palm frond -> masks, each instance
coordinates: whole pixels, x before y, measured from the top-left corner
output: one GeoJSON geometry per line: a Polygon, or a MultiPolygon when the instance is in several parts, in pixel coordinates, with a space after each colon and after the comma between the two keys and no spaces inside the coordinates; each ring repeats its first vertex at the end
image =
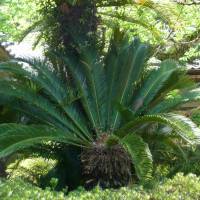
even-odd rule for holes
{"type": "Polygon", "coordinates": [[[168,114],[164,114],[164,116],[175,124],[182,129],[180,129],[181,132],[179,133],[181,137],[188,139],[190,142],[191,140],[193,144],[194,143],[198,144],[200,141],[200,130],[194,122],[188,118],[182,115],[180,115],[172,113],[166,113],[168,114]],[[184,132],[186,134],[184,137],[184,132]]]}
{"type": "Polygon", "coordinates": [[[200,130],[189,118],[183,117],[185,116],[169,113],[165,114],[155,115],[145,115],[140,117],[136,117],[133,121],[129,122],[121,128],[114,133],[119,137],[123,137],[127,135],[127,133],[134,131],[135,132],[138,127],[141,128],[141,125],[147,123],[157,123],[165,125],[171,127],[177,135],[181,137],[182,139],[191,144],[199,144],[200,140],[200,130]]]}
{"type": "Polygon", "coordinates": [[[83,140],[85,136],[82,135],[80,131],[73,122],[69,119],[54,105],[47,99],[36,93],[28,88],[22,86],[16,83],[9,81],[9,85],[8,83],[1,82],[0,87],[0,94],[6,95],[10,97],[15,97],[15,98],[23,100],[28,103],[37,107],[47,114],[54,118],[57,121],[63,125],[66,129],[70,130],[76,134],[78,134],[83,140]]]}
{"type": "Polygon", "coordinates": [[[145,9],[146,12],[150,11],[151,12],[152,10],[163,23],[168,25],[171,29],[175,29],[173,19],[174,16],[178,16],[178,14],[175,10],[173,4],[174,3],[168,3],[170,2],[165,3],[157,1],[150,0],[140,1],[135,1],[129,0],[123,1],[119,0],[117,1],[111,1],[104,3],[106,2],[102,2],[98,4],[97,3],[97,7],[131,7],[133,6],[137,8],[144,9],[145,9]]]}
{"type": "MultiPolygon", "coordinates": [[[[74,116],[75,112],[71,112],[71,110],[68,105],[71,104],[74,99],[76,100],[76,98],[71,97],[70,93],[71,91],[69,87],[68,86],[68,91],[64,89],[66,88],[64,83],[60,80],[48,65],[44,61],[32,59],[17,59],[18,62],[14,61],[14,63],[13,62],[3,63],[0,65],[0,70],[2,71],[11,72],[15,74],[23,77],[27,77],[28,79],[33,81],[37,84],[48,93],[49,96],[53,98],[56,103],[60,106],[70,119],[72,122],[83,134],[88,135],[87,129],[85,125],[81,122],[80,117],[74,116]],[[26,63],[28,63],[33,69],[34,70],[38,70],[32,72],[29,70],[24,69],[23,66],[18,64],[19,61],[26,63]],[[17,65],[14,67],[9,66],[9,64],[13,64],[17,65]]],[[[18,83],[18,85],[15,84],[15,87],[18,87],[18,94],[23,91],[24,96],[25,100],[30,102],[34,99],[38,99],[34,101],[33,105],[34,104],[45,110],[45,112],[48,112],[48,109],[45,109],[45,101],[49,108],[49,112],[51,109],[52,105],[45,99],[38,94],[34,94],[33,92],[29,91],[27,91],[25,87],[21,87],[18,83]],[[29,93],[29,98],[28,99],[28,95],[29,93]],[[30,96],[31,95],[32,95],[32,99],[30,96]]],[[[59,111],[55,112],[55,108],[54,107],[51,113],[55,116],[55,115],[59,111]]],[[[61,114],[57,114],[57,120],[59,117],[62,122],[64,120],[58,116],[61,114]]],[[[15,89],[15,91],[15,97],[18,97],[16,96],[17,94],[15,89]]],[[[70,124],[71,128],[73,127],[70,124]]],[[[14,95],[14,93],[11,94],[14,95]]],[[[67,122],[67,120],[64,121],[67,122]]]]}
{"type": "Polygon", "coordinates": [[[117,111],[113,109],[113,102],[116,101],[115,99],[117,92],[118,88],[117,83],[119,80],[119,76],[121,68],[121,64],[125,61],[123,61],[123,57],[126,51],[126,49],[128,45],[128,38],[124,34],[120,32],[118,28],[117,27],[114,31],[110,44],[107,55],[105,57],[105,61],[106,79],[108,86],[107,105],[107,114],[108,112],[107,119],[108,128],[111,128],[113,120],[117,113],[117,111]]]}
{"type": "MultiPolygon", "coordinates": [[[[182,159],[186,161],[188,161],[188,158],[187,158],[185,149],[182,147],[188,147],[186,143],[185,143],[175,134],[171,133],[170,129],[169,127],[167,131],[163,130],[155,129],[156,132],[148,133],[145,132],[145,133],[140,134],[141,136],[147,144],[148,144],[154,159],[155,164],[156,163],[162,162],[166,162],[170,161],[167,159],[177,158],[177,157],[182,159]]],[[[166,129],[166,127],[162,127],[165,129],[166,129]]]]}
{"type": "Polygon", "coordinates": [[[171,76],[177,69],[176,63],[174,61],[170,60],[165,60],[167,61],[163,61],[158,69],[151,70],[150,73],[149,73],[136,94],[133,99],[133,109],[134,111],[138,111],[141,108],[140,112],[146,108],[150,102],[151,102],[161,89],[165,85],[167,81],[171,76]]]}
{"type": "Polygon", "coordinates": [[[105,130],[105,111],[106,113],[105,107],[106,101],[107,87],[105,74],[105,70],[102,63],[97,51],[96,49],[96,51],[92,48],[85,48],[81,49],[82,52],[81,56],[81,61],[83,64],[83,66],[85,73],[88,91],[88,92],[94,100],[93,99],[95,110],[96,110],[99,127],[101,129],[105,130]]]}
{"type": "MultiPolygon", "coordinates": [[[[19,42],[22,42],[25,38],[26,37],[31,33],[37,30],[38,29],[39,30],[42,24],[42,22],[43,21],[39,20],[35,22],[30,26],[20,35],[19,42]]],[[[41,35],[43,34],[41,33],[40,33],[41,35]]]]}
{"type": "Polygon", "coordinates": [[[4,157],[12,153],[24,148],[29,147],[37,143],[39,143],[51,141],[56,141],[68,144],[71,144],[79,146],[84,146],[89,144],[85,143],[81,140],[75,136],[74,137],[73,133],[60,131],[60,130],[49,126],[39,125],[26,125],[14,124],[8,123],[10,124],[1,124],[0,127],[0,157],[4,157]]]}
{"type": "Polygon", "coordinates": [[[80,93],[81,97],[81,101],[84,109],[86,113],[88,118],[89,118],[93,128],[96,129],[100,129],[100,125],[98,119],[100,118],[98,117],[96,108],[98,108],[98,102],[96,98],[96,102],[93,101],[94,99],[91,93],[91,90],[89,89],[88,88],[87,76],[88,75],[91,76],[91,71],[88,72],[86,68],[86,71],[86,72],[83,69],[87,67],[86,66],[81,64],[72,58],[64,57],[63,58],[69,69],[69,71],[73,78],[73,81],[78,89],[80,93]],[[86,73],[88,74],[86,76],[85,73],[86,73]]]}
{"type": "Polygon", "coordinates": [[[133,133],[131,134],[129,134],[122,139],[121,142],[130,155],[132,159],[136,173],[141,182],[145,182],[150,179],[152,178],[152,171],[153,167],[152,160],[152,156],[148,146],[143,140],[142,137],[139,136],[133,133]]]}
{"type": "Polygon", "coordinates": [[[169,93],[176,90],[181,91],[178,93],[181,93],[185,91],[190,90],[194,88],[196,88],[197,85],[195,83],[186,73],[186,71],[182,66],[181,68],[177,68],[177,70],[172,73],[172,74],[168,79],[163,86],[159,91],[150,104],[148,109],[149,109],[153,106],[157,104],[169,95],[169,93]]]}
{"type": "Polygon", "coordinates": [[[143,3],[141,3],[141,7],[145,7],[149,9],[150,9],[155,12],[160,19],[172,29],[175,29],[175,27],[172,19],[171,16],[178,16],[178,14],[175,10],[172,2],[165,3],[157,1],[149,0],[145,0],[145,2],[143,3]]]}
{"type": "Polygon", "coordinates": [[[149,114],[155,114],[164,112],[168,112],[177,107],[178,105],[179,107],[185,103],[192,101],[199,101],[200,99],[200,89],[198,88],[194,89],[191,89],[193,90],[187,91],[188,90],[179,93],[174,96],[171,96],[158,103],[147,112],[149,114]]]}
{"type": "MultiPolygon", "coordinates": [[[[127,55],[126,59],[121,61],[119,59],[118,64],[121,65],[119,74],[119,80],[117,84],[115,84],[118,89],[117,90],[115,96],[115,101],[119,102],[121,104],[128,104],[132,98],[133,96],[133,88],[135,84],[139,81],[144,71],[144,64],[146,60],[147,52],[147,46],[140,43],[139,39],[135,39],[132,43],[120,56],[120,58],[124,59],[123,55],[127,54],[127,55]]],[[[118,112],[114,118],[113,127],[114,129],[116,125],[118,120],[119,114],[118,116],[118,112]]]]}

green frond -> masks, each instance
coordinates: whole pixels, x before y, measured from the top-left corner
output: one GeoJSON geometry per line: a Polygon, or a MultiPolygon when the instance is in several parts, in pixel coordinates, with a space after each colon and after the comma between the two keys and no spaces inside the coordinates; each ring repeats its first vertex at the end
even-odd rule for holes
{"type": "Polygon", "coordinates": [[[181,91],[178,93],[181,93],[185,91],[190,90],[196,87],[197,86],[193,80],[186,74],[187,70],[182,67],[181,68],[177,68],[177,70],[172,73],[172,74],[168,79],[163,86],[159,91],[152,101],[150,105],[148,106],[149,108],[147,109],[149,109],[155,105],[158,104],[169,95],[169,93],[176,90],[181,91]]]}
{"type": "Polygon", "coordinates": [[[167,81],[171,76],[177,69],[177,66],[175,62],[171,60],[165,60],[167,61],[163,61],[158,69],[151,70],[150,72],[139,88],[133,99],[133,109],[134,111],[138,111],[141,107],[141,110],[140,111],[144,110],[148,105],[154,98],[162,88],[163,87],[164,87],[167,81]]]}
{"type": "Polygon", "coordinates": [[[71,119],[70,119],[66,116],[54,105],[47,99],[36,93],[29,88],[23,86],[13,82],[9,82],[7,83],[1,82],[0,87],[0,94],[10,96],[8,97],[13,97],[24,101],[28,103],[29,104],[34,105],[37,109],[37,107],[42,110],[42,111],[48,115],[49,115],[54,119],[60,123],[67,129],[73,132],[75,133],[73,134],[79,135],[82,139],[86,139],[83,133],[82,135],[80,131],[77,127],[77,124],[72,122],[71,119]]]}
{"type": "Polygon", "coordinates": [[[57,129],[53,127],[41,125],[26,125],[14,124],[8,123],[10,124],[0,124],[0,157],[4,157],[18,150],[29,147],[35,144],[45,142],[54,141],[58,141],[63,143],[76,145],[79,146],[84,146],[89,144],[85,143],[81,140],[69,132],[64,132],[57,129]]]}
{"type": "Polygon", "coordinates": [[[152,171],[153,167],[152,160],[152,156],[148,146],[149,145],[145,143],[141,137],[133,133],[130,133],[121,140],[121,142],[125,149],[127,150],[131,157],[135,170],[136,173],[141,182],[143,182],[143,183],[151,179],[152,177],[152,171]]]}
{"type": "Polygon", "coordinates": [[[180,115],[172,113],[166,113],[168,114],[163,114],[166,118],[173,122],[177,127],[179,127],[180,131],[179,135],[187,140],[192,142],[193,143],[199,144],[200,140],[200,130],[194,122],[188,118],[182,115],[180,115]],[[184,135],[185,133],[185,137],[184,135]]]}
{"type": "Polygon", "coordinates": [[[172,18],[172,16],[178,16],[178,14],[175,10],[173,4],[168,1],[168,3],[161,2],[157,1],[150,0],[146,0],[144,4],[141,4],[141,7],[145,7],[149,9],[150,9],[155,12],[160,19],[172,29],[175,29],[174,24],[172,18]]]}
{"type": "MultiPolygon", "coordinates": [[[[84,69],[80,63],[76,61],[71,58],[64,57],[63,59],[64,59],[69,69],[70,73],[73,77],[73,80],[80,93],[81,97],[81,101],[84,109],[91,123],[94,128],[97,127],[99,128],[100,126],[98,119],[99,119],[96,109],[97,107],[98,109],[98,103],[96,100],[96,106],[92,96],[91,92],[88,88],[87,76],[85,76],[85,73],[83,69],[84,69]]],[[[90,71],[89,73],[91,73],[90,71]]]]}
{"type": "Polygon", "coordinates": [[[189,118],[183,117],[185,116],[169,113],[165,114],[155,115],[146,115],[139,117],[138,117],[124,125],[124,126],[115,132],[115,134],[121,138],[127,135],[127,133],[132,132],[136,132],[137,128],[141,128],[141,125],[143,125],[147,123],[156,123],[165,125],[172,128],[177,135],[187,142],[188,142],[192,144],[199,144],[200,140],[200,130],[189,118]]]}
{"type": "Polygon", "coordinates": [[[84,70],[87,84],[88,92],[93,100],[94,105],[92,105],[96,108],[95,110],[97,114],[98,124],[99,124],[99,128],[105,130],[105,115],[106,109],[105,111],[107,88],[105,73],[105,70],[102,63],[97,51],[98,50],[96,50],[92,48],[82,48],[81,51],[82,51],[81,58],[82,65],[84,70]]]}
{"type": "Polygon", "coordinates": [[[123,59],[125,55],[126,50],[128,46],[128,40],[127,36],[123,33],[122,34],[118,28],[114,29],[114,30],[108,51],[107,55],[105,57],[105,61],[106,79],[108,87],[107,100],[107,114],[108,112],[107,119],[107,123],[108,129],[112,124],[113,120],[117,113],[117,111],[113,109],[113,102],[116,101],[115,98],[117,93],[118,87],[117,83],[119,79],[119,76],[121,68],[121,64],[124,62],[123,59]]]}
{"type": "Polygon", "coordinates": [[[145,9],[146,12],[152,12],[152,10],[163,23],[168,25],[171,29],[174,29],[174,23],[173,19],[178,16],[178,14],[174,8],[173,3],[169,3],[169,1],[166,3],[157,1],[149,0],[142,1],[140,2],[142,3],[131,0],[127,0],[123,1],[116,1],[102,2],[97,5],[97,7],[131,7],[133,6],[137,8],[144,9],[145,9]]]}
{"type": "Polygon", "coordinates": [[[156,114],[164,112],[162,111],[166,112],[170,111],[170,110],[175,108],[181,104],[184,103],[185,97],[178,94],[177,95],[173,97],[169,97],[158,103],[147,111],[147,114],[156,114]]]}
{"type": "Polygon", "coordinates": [[[64,86],[63,84],[50,69],[45,62],[38,59],[23,59],[21,58],[16,60],[0,64],[0,70],[5,72],[9,72],[22,77],[28,77],[26,78],[32,80],[36,83],[42,88],[43,88],[53,97],[59,102],[62,103],[63,99],[67,99],[66,94],[68,93],[64,90],[64,86]],[[29,70],[25,69],[22,65],[19,65],[19,61],[30,65],[30,69],[29,70]]]}
{"type": "MultiPolygon", "coordinates": [[[[120,103],[128,103],[129,101],[132,97],[134,84],[136,84],[140,79],[144,71],[145,63],[147,56],[148,47],[145,45],[141,43],[139,39],[135,39],[124,53],[128,53],[127,54],[125,58],[125,61],[121,63],[122,62],[118,61],[121,66],[121,70],[119,76],[120,83],[119,81],[118,84],[118,90],[116,96],[120,103]]],[[[119,56],[122,57],[122,55],[119,56]]]]}
{"type": "MultiPolygon", "coordinates": [[[[118,102],[121,104],[125,104],[125,105],[129,103],[133,96],[134,89],[134,85],[140,80],[142,75],[144,71],[145,63],[148,49],[146,45],[140,43],[139,39],[135,39],[130,46],[123,51],[123,55],[122,53],[118,58],[123,59],[118,61],[118,67],[120,67],[120,70],[118,74],[120,82],[119,80],[115,85],[117,88],[115,96],[113,96],[113,97],[117,103],[118,102]]],[[[113,127],[114,129],[116,125],[118,120],[118,113],[117,113],[114,118],[113,127]]]]}
{"type": "MultiPolygon", "coordinates": [[[[86,126],[82,123],[81,122],[77,116],[77,113],[74,117],[75,111],[71,112],[69,108],[68,104],[71,104],[73,100],[70,94],[70,89],[69,87],[67,91],[65,85],[56,75],[44,61],[32,59],[18,59],[17,62],[11,62],[11,63],[16,65],[15,67],[11,66],[9,66],[10,62],[0,64],[0,70],[6,72],[10,72],[21,77],[27,77],[28,79],[33,81],[48,93],[49,96],[54,99],[55,102],[59,105],[74,124],[83,134],[88,135],[86,126]],[[27,63],[36,71],[32,71],[24,69],[23,66],[18,64],[19,61],[26,63],[27,63]]],[[[28,94],[28,92],[30,97],[30,91],[27,91],[27,95],[25,91],[24,93],[23,91],[25,100],[31,102],[34,98],[37,99],[33,104],[35,104],[44,110],[44,102],[42,107],[42,101],[47,103],[49,107],[53,106],[47,100],[40,96],[32,93],[33,97],[31,101],[31,98],[27,99],[28,94]],[[41,98],[40,103],[39,102],[39,98],[40,100],[41,98]],[[39,104],[36,103],[38,102],[39,104]]],[[[22,88],[20,85],[16,85],[17,88],[18,86],[18,90],[21,90],[22,88]]],[[[55,110],[51,112],[55,117],[55,114],[59,111],[55,112],[55,110]]],[[[59,116],[59,114],[58,113],[57,116],[57,120],[59,116]]],[[[17,94],[14,96],[17,98],[17,94]]],[[[47,113],[48,109],[45,109],[47,113]]],[[[62,121],[63,116],[60,120],[62,121]]],[[[24,87],[23,90],[26,89],[24,87]]],[[[19,91],[18,92],[19,95],[19,91]]]]}
{"type": "Polygon", "coordinates": [[[166,98],[162,101],[158,103],[147,112],[149,114],[155,114],[164,112],[168,112],[175,108],[184,104],[185,103],[192,101],[199,101],[200,99],[200,89],[198,88],[194,89],[191,89],[193,90],[187,91],[188,90],[178,93],[177,95],[166,98]]]}
{"type": "Polygon", "coordinates": [[[127,107],[122,105],[122,104],[117,103],[116,105],[116,109],[117,109],[122,120],[122,124],[123,122],[126,123],[127,123],[131,121],[136,117],[136,113],[134,111],[127,107]]]}
{"type": "Polygon", "coordinates": [[[173,157],[179,156],[178,157],[183,159],[184,160],[188,160],[186,154],[185,150],[181,147],[183,147],[183,140],[179,140],[181,139],[175,134],[171,133],[170,129],[167,131],[160,131],[156,129],[155,132],[149,134],[145,132],[146,133],[141,134],[141,136],[147,144],[148,144],[154,159],[154,162],[165,161],[163,162],[167,161],[173,157]]]}

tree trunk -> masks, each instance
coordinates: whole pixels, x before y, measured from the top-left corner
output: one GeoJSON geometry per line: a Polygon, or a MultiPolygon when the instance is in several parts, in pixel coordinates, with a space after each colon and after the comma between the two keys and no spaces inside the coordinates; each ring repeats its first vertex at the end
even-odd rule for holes
{"type": "Polygon", "coordinates": [[[97,16],[96,17],[97,11],[96,4],[90,0],[84,0],[83,2],[79,1],[75,5],[71,5],[65,0],[61,0],[59,1],[55,1],[53,8],[48,6],[48,2],[44,5],[41,13],[44,18],[46,22],[44,23],[48,25],[48,29],[45,35],[45,39],[50,49],[57,50],[63,50],[71,53],[72,50],[76,49],[76,45],[73,40],[78,40],[88,42],[96,39],[97,28],[99,20],[97,16]]]}

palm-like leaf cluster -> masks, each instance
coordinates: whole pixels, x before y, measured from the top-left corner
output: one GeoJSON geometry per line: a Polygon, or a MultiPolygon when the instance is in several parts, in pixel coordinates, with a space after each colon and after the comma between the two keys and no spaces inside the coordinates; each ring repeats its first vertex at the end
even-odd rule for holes
{"type": "Polygon", "coordinates": [[[19,59],[0,64],[0,71],[13,74],[10,78],[0,80],[0,96],[13,98],[17,101],[14,107],[40,123],[35,125],[15,124],[0,124],[0,157],[3,157],[25,147],[46,141],[56,141],[71,145],[75,145],[84,148],[91,148],[95,145],[112,146],[121,144],[130,155],[134,164],[135,170],[137,175],[141,181],[151,178],[152,168],[152,155],[146,140],[145,139],[148,134],[148,129],[154,124],[160,124],[162,130],[166,129],[169,131],[160,131],[155,133],[165,138],[174,137],[179,139],[184,142],[188,142],[192,144],[198,144],[200,137],[200,130],[186,117],[169,112],[182,103],[192,100],[198,100],[200,96],[198,88],[193,90],[194,86],[190,79],[185,75],[185,71],[179,68],[174,61],[169,60],[162,62],[159,68],[149,70],[146,66],[148,51],[147,45],[141,43],[139,39],[134,39],[130,44],[125,34],[115,31],[106,55],[101,56],[94,46],[84,45],[79,44],[79,58],[71,56],[61,56],[56,58],[64,61],[67,67],[70,83],[65,83],[59,73],[56,73],[56,67],[51,64],[48,60],[28,59],[19,59]],[[171,91],[176,91],[176,96],[170,95],[171,91]]]}

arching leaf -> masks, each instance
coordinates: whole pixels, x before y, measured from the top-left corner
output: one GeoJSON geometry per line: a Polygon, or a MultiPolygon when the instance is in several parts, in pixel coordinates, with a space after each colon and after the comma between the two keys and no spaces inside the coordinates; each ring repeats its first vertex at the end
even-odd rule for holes
{"type": "Polygon", "coordinates": [[[130,155],[132,159],[135,170],[137,175],[141,182],[145,182],[151,179],[152,177],[153,164],[152,163],[152,156],[148,146],[149,145],[145,143],[141,137],[133,133],[131,134],[129,134],[122,139],[121,142],[130,155]]]}
{"type": "Polygon", "coordinates": [[[0,124],[0,157],[4,157],[18,150],[32,146],[32,145],[44,142],[55,141],[62,142],[68,144],[72,144],[78,146],[84,146],[88,144],[86,143],[85,143],[71,133],[69,132],[64,132],[49,126],[39,125],[26,125],[14,124],[11,123],[7,124],[0,124]]]}

